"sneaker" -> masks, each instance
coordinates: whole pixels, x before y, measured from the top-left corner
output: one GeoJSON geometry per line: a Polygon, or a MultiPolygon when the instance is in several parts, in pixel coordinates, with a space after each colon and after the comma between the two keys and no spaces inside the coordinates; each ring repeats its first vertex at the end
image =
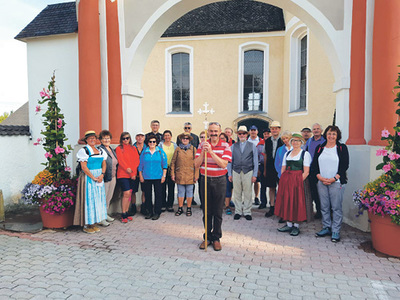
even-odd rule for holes
{"type": "Polygon", "coordinates": [[[260,205],[259,197],[258,199],[257,196],[254,200],[254,205],[260,205]]]}
{"type": "Polygon", "coordinates": [[[293,229],[293,227],[288,227],[290,226],[286,225],[282,227],[277,229],[279,232],[291,232],[293,229]]]}
{"type": "Polygon", "coordinates": [[[245,219],[249,221],[252,220],[252,216],[250,215],[245,215],[245,219]]]}
{"type": "Polygon", "coordinates": [[[239,220],[241,217],[241,215],[237,214],[234,215],[234,220],[239,220]]]}
{"type": "Polygon", "coordinates": [[[121,223],[128,223],[128,219],[126,218],[121,218],[121,223]]]}
{"type": "Polygon", "coordinates": [[[229,204],[230,207],[233,208],[235,207],[234,202],[231,200],[229,204]]]}
{"type": "Polygon", "coordinates": [[[340,234],[337,232],[332,232],[331,241],[335,243],[340,241],[340,234]]]}
{"type": "Polygon", "coordinates": [[[107,218],[106,221],[109,222],[113,222],[115,219],[108,215],[107,214],[107,218]]]}
{"type": "Polygon", "coordinates": [[[99,225],[105,227],[110,226],[110,223],[105,220],[102,220],[99,224],[98,222],[99,225]]]}
{"type": "Polygon", "coordinates": [[[132,221],[133,219],[133,217],[129,216],[128,215],[126,219],[129,221],[132,221]]]}
{"type": "Polygon", "coordinates": [[[228,207],[225,208],[226,215],[231,215],[232,213],[231,209],[228,207]]]}
{"type": "Polygon", "coordinates": [[[290,233],[291,236],[298,236],[300,232],[299,228],[294,226],[293,227],[293,228],[290,233]]]}
{"type": "Polygon", "coordinates": [[[91,228],[95,231],[93,232],[99,232],[100,230],[98,227],[94,226],[91,228]]]}
{"type": "Polygon", "coordinates": [[[162,207],[161,210],[161,212],[165,212],[166,211],[166,207],[162,207]]]}
{"type": "Polygon", "coordinates": [[[331,235],[331,231],[330,228],[323,228],[322,230],[316,233],[316,237],[324,237],[328,235],[331,235]]]}
{"type": "Polygon", "coordinates": [[[95,233],[94,229],[89,227],[83,227],[83,232],[90,234],[91,234],[95,233]]]}

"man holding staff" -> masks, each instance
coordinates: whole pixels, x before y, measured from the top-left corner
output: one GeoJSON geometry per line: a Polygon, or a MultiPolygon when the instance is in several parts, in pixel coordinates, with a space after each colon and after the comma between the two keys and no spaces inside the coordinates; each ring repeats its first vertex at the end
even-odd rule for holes
{"type": "MultiPolygon", "coordinates": [[[[210,122],[208,125],[208,132],[210,139],[200,144],[196,153],[195,166],[200,169],[201,179],[200,177],[202,190],[201,188],[200,192],[203,200],[205,196],[205,192],[204,188],[205,184],[205,154],[207,154],[207,228],[207,241],[205,241],[205,234],[203,238],[204,239],[199,248],[204,250],[208,245],[212,244],[215,251],[219,251],[222,249],[220,239],[222,236],[222,229],[221,229],[226,187],[226,176],[228,162],[231,162],[231,151],[228,143],[222,142],[219,138],[221,131],[221,127],[219,123],[215,122],[210,122]]],[[[205,224],[205,206],[202,202],[203,218],[203,224],[205,224]]]]}

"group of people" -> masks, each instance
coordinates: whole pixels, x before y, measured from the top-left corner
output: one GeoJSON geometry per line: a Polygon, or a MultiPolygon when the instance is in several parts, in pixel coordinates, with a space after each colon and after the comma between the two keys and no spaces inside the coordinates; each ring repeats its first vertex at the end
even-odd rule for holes
{"type": "Polygon", "coordinates": [[[238,138],[235,143],[231,127],[223,130],[218,122],[209,122],[207,132],[201,132],[199,137],[191,132],[193,126],[188,121],[184,125],[184,132],[177,136],[176,143],[172,141],[172,132],[166,129],[161,135],[159,121],[153,119],[150,132],[146,134],[140,132],[136,134],[134,144],[129,132],[122,132],[119,145],[115,150],[110,147],[112,135],[105,129],[99,134],[100,146],[96,146],[96,132],[88,131],[83,139],[87,145],[78,152],[77,157],[82,169],[79,180],[74,224],[82,226],[85,233],[93,233],[100,230],[96,225],[108,226],[114,219],[106,214],[117,182],[122,190],[121,212],[121,223],[128,223],[136,211],[136,194],[140,186],[142,191],[141,212],[147,219],[158,220],[163,211],[175,212],[176,217],[185,214],[191,217],[195,185],[198,181],[201,206],[205,223],[205,180],[207,180],[207,239],[200,244],[200,250],[211,244],[216,251],[221,250],[222,220],[224,209],[227,214],[231,214],[234,206],[234,220],[238,220],[243,216],[248,221],[252,220],[253,190],[256,196],[254,202],[262,209],[267,207],[268,197],[270,206],[265,217],[279,216],[279,222],[287,224],[277,230],[281,232],[288,232],[293,236],[299,235],[301,222],[322,218],[322,230],[315,234],[319,237],[330,235],[333,242],[340,241],[340,229],[342,221],[342,204],[344,187],[347,181],[346,173],[349,163],[349,157],[346,145],[340,143],[341,133],[337,126],[328,126],[323,133],[321,125],[316,123],[311,128],[303,128],[302,133],[281,132],[281,125],[276,120],[263,130],[263,138],[258,138],[258,128],[254,125],[248,130],[246,126],[239,126],[236,132],[238,138]],[[178,207],[176,213],[173,207],[175,198],[175,184],[177,185],[178,207]],[[314,216],[312,200],[316,205],[316,213],[314,216]],[[183,208],[185,199],[187,204],[186,213],[183,208]],[[207,179],[205,176],[207,161],[207,179]],[[257,199],[260,193],[261,202],[257,199]],[[153,204],[153,188],[155,196],[153,204]],[[207,133],[209,140],[205,139],[207,133]]]}

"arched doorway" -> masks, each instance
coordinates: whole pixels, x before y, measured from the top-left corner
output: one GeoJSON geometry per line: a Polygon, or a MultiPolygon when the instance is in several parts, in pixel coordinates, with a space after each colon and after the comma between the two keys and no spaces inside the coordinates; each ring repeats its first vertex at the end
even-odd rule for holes
{"type": "Polygon", "coordinates": [[[258,135],[261,139],[263,137],[262,133],[264,129],[269,128],[269,124],[273,121],[269,118],[257,115],[250,115],[248,116],[240,117],[234,121],[234,126],[235,130],[240,126],[245,125],[249,131],[252,125],[255,125],[258,129],[258,135]]]}

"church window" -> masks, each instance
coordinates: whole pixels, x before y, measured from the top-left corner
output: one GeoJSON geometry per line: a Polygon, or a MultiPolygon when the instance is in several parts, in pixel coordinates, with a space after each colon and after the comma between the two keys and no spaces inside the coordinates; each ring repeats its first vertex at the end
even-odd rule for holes
{"type": "Polygon", "coordinates": [[[264,55],[263,51],[257,50],[244,51],[243,93],[243,111],[261,111],[263,107],[263,96],[264,60],[264,55]]]}

